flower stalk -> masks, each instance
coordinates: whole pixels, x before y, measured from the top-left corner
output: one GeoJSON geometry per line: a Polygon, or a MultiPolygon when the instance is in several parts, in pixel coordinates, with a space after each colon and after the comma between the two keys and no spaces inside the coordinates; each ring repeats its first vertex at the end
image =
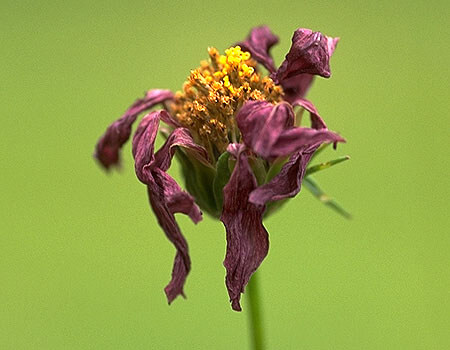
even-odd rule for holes
{"type": "Polygon", "coordinates": [[[259,281],[259,277],[260,273],[257,272],[252,275],[252,277],[247,287],[246,293],[248,304],[248,321],[251,350],[263,350],[265,342],[264,341],[264,327],[263,323],[262,306],[261,297],[259,291],[260,284],[259,281]]]}

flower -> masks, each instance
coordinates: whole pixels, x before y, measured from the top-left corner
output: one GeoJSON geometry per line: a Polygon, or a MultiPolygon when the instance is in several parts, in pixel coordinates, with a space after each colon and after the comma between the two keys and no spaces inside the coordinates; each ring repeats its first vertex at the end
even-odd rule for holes
{"type": "Polygon", "coordinates": [[[174,94],[167,90],[151,90],[128,109],[125,114],[108,128],[96,146],[95,157],[106,170],[120,163],[120,148],[130,138],[132,125],[139,114],[159,104],[163,104],[163,109],[151,112],[142,119],[134,135],[132,148],[137,178],[147,186],[150,204],[161,227],[176,249],[171,282],[164,288],[170,304],[178,295],[184,296],[183,286],[191,265],[187,244],[174,217],[174,213],[185,213],[196,223],[203,218],[199,208],[222,221],[226,229],[227,249],[224,264],[226,271],[226,284],[233,310],[241,311],[240,298],[247,283],[268,253],[269,242],[267,231],[263,225],[263,217],[276,209],[277,203],[298,193],[310,159],[321,144],[344,142],[342,137],[328,129],[313,104],[304,97],[315,76],[330,77],[329,61],[339,39],[306,29],[297,29],[292,39],[292,45],[282,65],[277,70],[269,51],[279,39],[265,26],[252,29],[247,39],[226,50],[221,56],[216,48],[208,48],[209,61],[202,61],[200,67],[192,71],[181,92],[174,94]],[[174,155],[180,159],[188,191],[183,191],[173,178],[167,173],[174,155]],[[311,127],[302,127],[294,111],[296,107],[310,113],[311,127]],[[153,146],[159,129],[167,139],[164,144],[156,153],[153,146]],[[257,64],[264,65],[270,76],[263,76],[257,64]],[[158,128],[161,121],[166,124],[166,128],[158,128]]]}

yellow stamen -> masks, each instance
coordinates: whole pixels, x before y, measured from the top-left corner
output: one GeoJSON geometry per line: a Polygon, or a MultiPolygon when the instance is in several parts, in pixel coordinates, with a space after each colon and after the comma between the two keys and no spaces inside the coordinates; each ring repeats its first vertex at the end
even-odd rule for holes
{"type": "Polygon", "coordinates": [[[176,94],[174,103],[170,107],[179,122],[190,130],[196,142],[205,146],[210,151],[212,160],[225,151],[228,143],[240,139],[234,118],[240,107],[248,100],[265,100],[272,103],[280,102],[283,93],[281,87],[276,85],[269,77],[262,78],[259,73],[255,71],[256,63],[249,52],[242,51],[241,47],[237,46],[225,49],[225,55],[220,55],[216,48],[208,48],[210,61],[201,61],[200,67],[192,71],[187,81],[183,86],[183,91],[176,94]]]}

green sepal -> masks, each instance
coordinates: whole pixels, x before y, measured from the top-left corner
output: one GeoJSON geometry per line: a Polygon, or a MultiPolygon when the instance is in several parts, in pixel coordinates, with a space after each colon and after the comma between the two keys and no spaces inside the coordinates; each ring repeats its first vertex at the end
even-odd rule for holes
{"type": "Polygon", "coordinates": [[[350,156],[346,155],[330,161],[319,164],[309,167],[306,171],[305,177],[306,176],[307,176],[317,172],[331,167],[332,166],[340,163],[350,159],[350,156]]]}
{"type": "Polygon", "coordinates": [[[196,202],[203,211],[216,218],[220,216],[220,213],[216,205],[215,197],[211,195],[213,187],[213,181],[216,173],[214,168],[206,166],[191,156],[180,150],[176,155],[180,161],[182,173],[185,180],[186,190],[194,197],[196,202]]]}
{"type": "Polygon", "coordinates": [[[289,157],[280,157],[274,161],[267,172],[266,177],[264,183],[268,183],[269,182],[277,175],[278,175],[282,168],[289,159],[289,157]]]}
{"type": "Polygon", "coordinates": [[[351,219],[351,214],[348,212],[341,206],[332,198],[327,195],[319,186],[317,182],[310,176],[306,176],[303,180],[302,184],[319,200],[324,204],[328,206],[347,219],[351,219]]]}
{"type": "Polygon", "coordinates": [[[257,181],[258,186],[260,186],[266,183],[265,181],[266,179],[267,171],[266,173],[265,161],[261,158],[253,156],[248,157],[250,167],[251,167],[257,181]]]}
{"type": "Polygon", "coordinates": [[[223,190],[224,186],[228,183],[229,179],[231,176],[233,164],[231,164],[230,159],[230,153],[224,152],[219,158],[216,164],[216,171],[215,176],[213,180],[213,192],[217,209],[220,213],[222,211],[223,201],[223,190]]]}

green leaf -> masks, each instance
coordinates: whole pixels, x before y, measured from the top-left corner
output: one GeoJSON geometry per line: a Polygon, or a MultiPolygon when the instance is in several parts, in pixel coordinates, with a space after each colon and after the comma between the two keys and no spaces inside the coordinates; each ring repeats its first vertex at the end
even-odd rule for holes
{"type": "Polygon", "coordinates": [[[213,191],[217,209],[221,212],[223,204],[223,188],[228,182],[231,175],[231,172],[229,164],[229,159],[230,155],[228,152],[224,152],[219,158],[216,165],[216,174],[213,181],[213,191]]]}
{"type": "Polygon", "coordinates": [[[334,199],[330,197],[321,189],[316,181],[310,176],[304,178],[303,184],[312,194],[324,204],[328,206],[347,219],[351,219],[351,214],[338,204],[334,199]]]}
{"type": "Polygon", "coordinates": [[[350,159],[350,156],[346,155],[347,156],[340,157],[336,159],[326,162],[309,167],[306,171],[305,177],[319,171],[329,168],[332,166],[340,163],[350,159]]]}

